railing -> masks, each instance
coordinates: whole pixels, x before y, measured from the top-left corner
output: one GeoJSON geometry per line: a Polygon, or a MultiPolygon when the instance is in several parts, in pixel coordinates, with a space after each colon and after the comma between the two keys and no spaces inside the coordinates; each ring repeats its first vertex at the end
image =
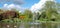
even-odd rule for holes
{"type": "Polygon", "coordinates": [[[25,22],[13,23],[9,23],[1,22],[0,24],[0,28],[60,28],[60,23],[56,22],[25,22]]]}

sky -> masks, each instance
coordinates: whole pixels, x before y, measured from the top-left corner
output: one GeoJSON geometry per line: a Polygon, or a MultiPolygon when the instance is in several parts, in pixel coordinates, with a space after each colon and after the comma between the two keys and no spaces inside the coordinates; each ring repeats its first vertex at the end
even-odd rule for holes
{"type": "MultiPolygon", "coordinates": [[[[23,10],[27,8],[31,9],[33,11],[37,11],[37,9],[44,7],[42,5],[48,0],[0,0],[0,8],[9,9],[13,8],[17,8],[19,10],[23,10]]],[[[60,3],[60,0],[56,0],[56,1],[60,3]]],[[[52,1],[53,0],[51,0],[51,1],[52,1]]]]}
{"type": "Polygon", "coordinates": [[[5,3],[6,4],[12,4],[19,5],[25,8],[29,8],[35,3],[37,3],[41,0],[22,0],[14,1],[16,0],[12,1],[14,0],[10,0],[10,2],[5,2],[8,0],[4,1],[6,0],[0,0],[1,2],[0,3],[0,7],[3,7],[5,3]]]}

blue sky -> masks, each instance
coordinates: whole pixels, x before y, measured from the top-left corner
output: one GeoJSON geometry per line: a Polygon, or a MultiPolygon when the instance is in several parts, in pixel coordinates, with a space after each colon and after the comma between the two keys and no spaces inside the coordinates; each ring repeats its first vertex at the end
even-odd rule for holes
{"type": "MultiPolygon", "coordinates": [[[[41,0],[12,0],[14,1],[10,0],[6,1],[8,0],[0,0],[0,7],[1,9],[4,5],[5,4],[9,4],[7,5],[12,4],[18,5],[24,8],[28,8],[32,7],[32,6],[40,1],[41,0]]],[[[56,0],[56,1],[60,3],[60,0],[56,0]]]]}
{"type": "Polygon", "coordinates": [[[56,1],[60,3],[60,0],[56,0],[56,1]]]}
{"type": "MultiPolygon", "coordinates": [[[[24,7],[29,8],[36,3],[37,3],[41,0],[25,0],[25,4],[21,5],[24,7]]],[[[56,1],[60,3],[60,0],[56,0],[56,1]]]]}
{"type": "Polygon", "coordinates": [[[25,4],[21,5],[24,7],[29,8],[36,3],[37,3],[41,0],[25,0],[25,4]]]}
{"type": "MultiPolygon", "coordinates": [[[[17,4],[23,7],[27,8],[31,7],[34,3],[38,3],[40,0],[22,0],[25,2],[22,4],[23,5],[17,4]]],[[[0,3],[0,7],[3,7],[4,4],[13,4],[11,3],[16,4],[10,1],[10,2],[1,1],[0,3]],[[1,3],[2,2],[4,3],[1,3]]]]}
{"type": "MultiPolygon", "coordinates": [[[[41,0],[23,0],[24,2],[24,4],[22,4],[22,7],[28,8],[32,6],[34,3],[37,3],[41,0]]],[[[6,4],[10,4],[14,2],[9,2],[1,3],[0,1],[0,6],[1,8],[4,4],[8,3],[6,4]]],[[[60,0],[55,0],[58,2],[60,2],[60,0]]],[[[3,0],[3,2],[4,2],[4,1],[3,0]]]]}

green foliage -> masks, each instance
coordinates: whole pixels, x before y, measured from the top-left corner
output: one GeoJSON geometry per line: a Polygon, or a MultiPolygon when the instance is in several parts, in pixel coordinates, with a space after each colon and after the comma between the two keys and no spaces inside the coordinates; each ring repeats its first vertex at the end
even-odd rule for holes
{"type": "Polygon", "coordinates": [[[20,22],[22,21],[18,18],[13,18],[15,19],[8,19],[2,20],[2,22],[11,23],[15,23],[20,22]]]}
{"type": "Polygon", "coordinates": [[[28,16],[26,17],[28,18],[32,18],[32,14],[33,14],[30,10],[26,9],[24,12],[24,15],[28,16]]]}
{"type": "Polygon", "coordinates": [[[2,20],[2,22],[7,22],[5,23],[9,22],[13,22],[13,21],[9,19],[4,19],[6,20],[2,20]]]}
{"type": "Polygon", "coordinates": [[[57,19],[60,19],[59,16],[60,18],[60,16],[57,15],[60,15],[58,12],[59,11],[58,7],[59,9],[59,5],[57,3],[50,1],[48,1],[44,4],[46,5],[42,8],[43,9],[38,11],[43,12],[41,14],[40,21],[43,17],[44,21],[45,19],[49,20],[54,19],[57,21],[57,19]]]}
{"type": "Polygon", "coordinates": [[[26,9],[23,14],[25,15],[25,17],[24,21],[26,21],[27,22],[32,20],[33,16],[33,14],[30,10],[26,9]]]}

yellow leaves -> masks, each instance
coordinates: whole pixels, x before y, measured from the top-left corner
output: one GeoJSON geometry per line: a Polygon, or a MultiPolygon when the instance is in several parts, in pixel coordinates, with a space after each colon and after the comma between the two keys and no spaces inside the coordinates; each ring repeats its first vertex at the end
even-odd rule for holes
{"type": "Polygon", "coordinates": [[[27,16],[19,16],[20,19],[23,19],[27,16]]]}

